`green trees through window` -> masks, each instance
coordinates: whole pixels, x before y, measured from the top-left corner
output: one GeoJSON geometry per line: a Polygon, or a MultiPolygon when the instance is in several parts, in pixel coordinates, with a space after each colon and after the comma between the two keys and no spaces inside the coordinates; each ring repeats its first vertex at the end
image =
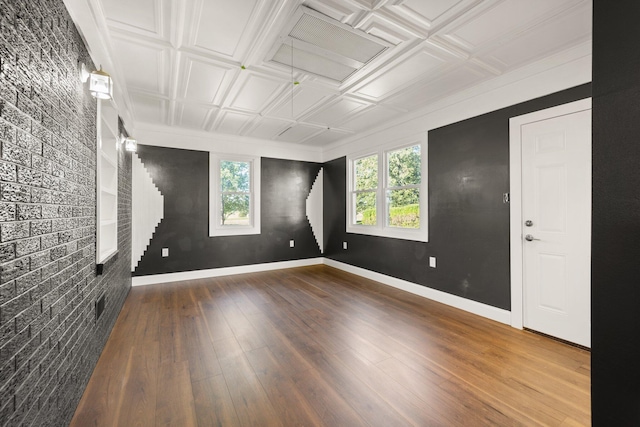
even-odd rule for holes
{"type": "Polygon", "coordinates": [[[353,224],[371,226],[378,225],[378,217],[382,214],[382,210],[386,211],[385,227],[407,228],[420,229],[420,187],[422,182],[421,151],[421,146],[419,144],[387,152],[384,167],[384,182],[380,181],[379,167],[379,154],[353,160],[353,175],[354,179],[352,195],[353,211],[354,215],[353,224]],[[384,199],[384,204],[379,202],[380,193],[384,199]]]}
{"type": "Polygon", "coordinates": [[[251,178],[250,174],[251,170],[250,162],[238,161],[220,160],[220,194],[221,198],[220,225],[250,225],[251,178]]]}
{"type": "Polygon", "coordinates": [[[209,237],[244,235],[260,234],[260,186],[261,166],[260,157],[239,155],[218,154],[211,152],[210,157],[209,192],[209,237]]]}
{"type": "Polygon", "coordinates": [[[388,207],[387,225],[392,227],[411,228],[420,228],[420,205],[421,161],[420,145],[416,145],[387,153],[387,178],[386,195],[388,207]]]}
{"type": "Polygon", "coordinates": [[[354,162],[355,189],[354,193],[355,213],[355,223],[367,225],[376,225],[376,220],[378,181],[378,155],[371,156],[359,159],[354,162]]]}

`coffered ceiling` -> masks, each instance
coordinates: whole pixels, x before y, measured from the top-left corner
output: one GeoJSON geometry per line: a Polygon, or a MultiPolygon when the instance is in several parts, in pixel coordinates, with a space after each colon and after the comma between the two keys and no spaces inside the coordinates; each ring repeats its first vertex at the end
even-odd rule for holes
{"type": "Polygon", "coordinates": [[[121,84],[122,102],[129,105],[134,126],[160,125],[273,140],[322,147],[432,103],[442,98],[590,40],[592,0],[87,0],[92,3],[96,21],[103,23],[104,43],[111,55],[112,72],[121,84]],[[317,66],[314,73],[291,68],[303,62],[307,43],[289,35],[293,17],[305,11],[345,30],[357,30],[386,48],[363,66],[361,61],[336,59],[335,50],[347,50],[347,56],[354,56],[359,49],[342,44],[319,50],[320,56],[338,67],[356,63],[362,67],[342,80],[318,76],[326,71],[344,71],[317,66]],[[271,60],[280,45],[280,63],[271,60]]]}

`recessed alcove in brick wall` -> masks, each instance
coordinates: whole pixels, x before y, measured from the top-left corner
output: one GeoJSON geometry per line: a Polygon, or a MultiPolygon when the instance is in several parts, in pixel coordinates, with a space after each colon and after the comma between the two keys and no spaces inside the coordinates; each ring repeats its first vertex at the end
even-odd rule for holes
{"type": "Polygon", "coordinates": [[[96,103],[78,78],[78,62],[94,66],[62,0],[0,0],[0,425],[66,425],[71,418],[130,287],[131,205],[131,156],[122,150],[119,155],[118,253],[105,266],[102,277],[95,274],[96,213],[96,103]],[[105,295],[105,310],[99,320],[95,319],[95,302],[105,295]]]}

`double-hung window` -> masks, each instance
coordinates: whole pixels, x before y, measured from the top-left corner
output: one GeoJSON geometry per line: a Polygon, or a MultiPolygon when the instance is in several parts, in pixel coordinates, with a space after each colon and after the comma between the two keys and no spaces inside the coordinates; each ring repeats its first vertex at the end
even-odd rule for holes
{"type": "Polygon", "coordinates": [[[352,199],[354,208],[353,213],[353,223],[364,225],[375,225],[377,221],[378,176],[378,155],[370,155],[353,161],[354,187],[352,199]]]}
{"type": "Polygon", "coordinates": [[[260,168],[260,158],[218,155],[211,153],[210,161],[210,236],[218,236],[260,234],[260,182],[259,178],[260,168]]]}
{"type": "Polygon", "coordinates": [[[348,165],[349,187],[347,205],[347,232],[422,241],[428,241],[427,214],[426,152],[423,143],[415,142],[414,143],[349,158],[348,165]]]}

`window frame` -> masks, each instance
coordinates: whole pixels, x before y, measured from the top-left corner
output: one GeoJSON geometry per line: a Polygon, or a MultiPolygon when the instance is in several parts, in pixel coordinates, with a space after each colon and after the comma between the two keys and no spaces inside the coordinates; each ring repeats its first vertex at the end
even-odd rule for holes
{"type": "Polygon", "coordinates": [[[118,190],[120,150],[119,135],[119,119],[117,106],[113,100],[99,99],[97,103],[97,115],[96,134],[97,138],[96,151],[96,264],[103,264],[118,252],[118,190]]]}
{"type": "Polygon", "coordinates": [[[260,157],[254,156],[248,156],[214,153],[210,152],[209,171],[209,237],[223,236],[252,235],[261,233],[260,208],[260,186],[261,176],[260,157]],[[221,170],[221,161],[244,162],[249,163],[250,182],[249,201],[249,211],[250,225],[224,225],[220,224],[219,217],[222,206],[222,191],[220,187],[221,180],[220,176],[221,170]]]}
{"type": "Polygon", "coordinates": [[[407,139],[379,147],[377,149],[358,152],[347,156],[346,227],[347,233],[367,235],[417,241],[428,242],[428,167],[428,146],[426,137],[419,139],[415,138],[407,139]],[[389,153],[417,145],[420,145],[421,183],[417,186],[420,194],[420,229],[395,227],[387,225],[390,205],[387,201],[387,191],[397,188],[388,186],[388,159],[389,153]],[[355,191],[355,161],[368,157],[378,155],[378,186],[376,194],[376,225],[355,224],[355,208],[354,195],[359,191],[355,191]]]}
{"type": "Polygon", "coordinates": [[[351,215],[348,217],[351,218],[351,223],[355,225],[355,218],[357,214],[356,209],[354,209],[355,198],[356,198],[358,194],[374,193],[376,197],[376,225],[358,225],[364,228],[369,228],[377,226],[379,221],[378,210],[378,205],[380,198],[380,158],[377,152],[365,155],[356,157],[352,159],[351,169],[352,181],[355,185],[355,172],[356,168],[355,163],[359,160],[365,159],[373,156],[377,156],[377,162],[378,166],[377,171],[377,184],[375,188],[360,189],[352,188],[350,192],[352,196],[348,198],[349,202],[348,202],[352,209],[351,215]]]}

